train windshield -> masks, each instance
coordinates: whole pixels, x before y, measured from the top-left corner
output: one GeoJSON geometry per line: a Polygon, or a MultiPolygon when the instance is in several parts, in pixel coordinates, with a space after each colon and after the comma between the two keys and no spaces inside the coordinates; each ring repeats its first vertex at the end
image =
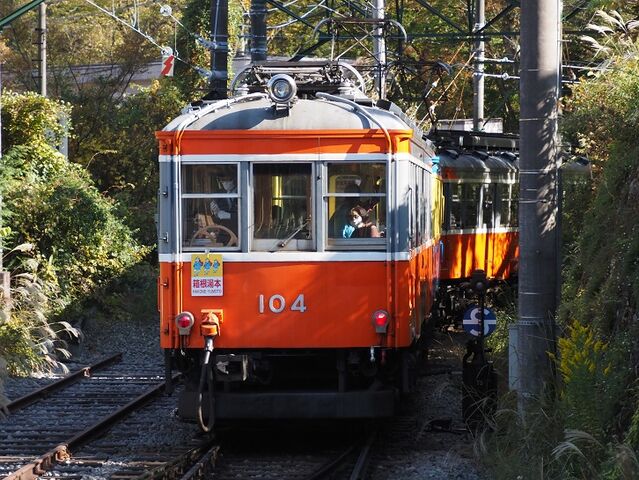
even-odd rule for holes
{"type": "Polygon", "coordinates": [[[309,250],[313,248],[313,238],[311,201],[312,195],[312,164],[292,163],[284,164],[253,164],[253,236],[252,249],[273,251],[286,250],[309,250]]]}
{"type": "Polygon", "coordinates": [[[237,163],[226,165],[183,165],[181,170],[182,182],[182,243],[184,249],[195,249],[210,248],[232,250],[239,250],[239,223],[240,199],[237,163]]]}
{"type": "Polygon", "coordinates": [[[350,248],[385,248],[384,238],[386,227],[386,169],[384,163],[340,163],[328,163],[328,182],[326,200],[327,216],[328,222],[327,229],[328,245],[335,247],[350,248]]]}

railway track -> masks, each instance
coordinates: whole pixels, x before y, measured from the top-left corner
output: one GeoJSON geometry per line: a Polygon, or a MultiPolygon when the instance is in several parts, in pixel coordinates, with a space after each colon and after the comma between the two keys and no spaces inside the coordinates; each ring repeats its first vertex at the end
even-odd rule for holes
{"type": "Polygon", "coordinates": [[[220,432],[216,466],[207,478],[220,480],[261,478],[259,479],[302,480],[342,479],[351,480],[364,479],[373,444],[377,437],[378,427],[371,428],[362,422],[337,422],[329,424],[318,421],[307,421],[303,422],[287,422],[286,426],[271,423],[234,428],[225,432],[220,432]]]}
{"type": "Polygon", "coordinates": [[[222,480],[238,479],[317,480],[385,480],[393,478],[422,479],[424,471],[444,472],[438,478],[450,478],[460,460],[450,461],[468,440],[457,418],[441,421],[442,415],[457,411],[458,406],[451,407],[451,389],[456,388],[456,364],[435,365],[434,373],[420,378],[420,393],[393,418],[373,426],[368,422],[268,422],[220,426],[215,439],[199,435],[196,425],[185,424],[174,415],[175,397],[162,395],[163,371],[161,364],[146,366],[107,363],[99,368],[94,365],[75,373],[75,384],[65,378],[13,403],[11,415],[0,422],[0,478],[21,479],[43,478],[78,479],[181,479],[208,478],[222,480]],[[153,400],[136,400],[156,388],[153,400]]]}
{"type": "Polygon", "coordinates": [[[178,469],[189,467],[187,457],[196,455],[203,446],[191,441],[192,435],[187,435],[180,446],[168,442],[170,448],[163,450],[145,441],[148,435],[155,435],[163,429],[158,423],[169,424],[178,420],[167,418],[175,399],[160,395],[165,387],[160,367],[142,370],[139,366],[115,363],[121,358],[117,354],[13,401],[9,407],[11,414],[0,422],[0,477],[12,480],[24,480],[45,477],[85,478],[89,477],[106,478],[141,476],[150,470],[158,470],[162,467],[178,469]],[[126,461],[117,458],[125,454],[126,461]]]}

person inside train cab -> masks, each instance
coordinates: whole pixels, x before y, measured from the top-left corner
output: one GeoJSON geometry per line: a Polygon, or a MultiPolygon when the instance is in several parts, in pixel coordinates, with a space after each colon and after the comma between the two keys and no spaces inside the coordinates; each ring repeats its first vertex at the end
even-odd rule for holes
{"type": "MultiPolygon", "coordinates": [[[[340,229],[340,225],[344,218],[348,218],[349,213],[351,209],[357,206],[360,199],[357,197],[344,197],[340,199],[334,214],[329,221],[329,230],[331,233],[331,237],[335,238],[336,237],[349,238],[352,233],[353,229],[348,223],[340,229]]],[[[344,191],[345,194],[360,194],[360,188],[358,184],[353,181],[345,186],[344,191]]]]}
{"type": "Polygon", "coordinates": [[[379,238],[381,235],[377,226],[370,221],[369,215],[369,211],[363,207],[357,206],[350,210],[349,215],[349,225],[354,228],[349,238],[379,238]]]}
{"type": "Polygon", "coordinates": [[[230,172],[221,174],[217,180],[219,191],[226,196],[213,199],[209,205],[210,210],[214,218],[215,223],[226,227],[237,235],[238,229],[238,212],[236,176],[230,172]]]}

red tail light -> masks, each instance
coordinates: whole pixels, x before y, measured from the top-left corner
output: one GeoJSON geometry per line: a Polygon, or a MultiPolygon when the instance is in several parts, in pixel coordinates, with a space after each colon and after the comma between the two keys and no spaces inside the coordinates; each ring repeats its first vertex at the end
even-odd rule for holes
{"type": "Polygon", "coordinates": [[[382,310],[378,310],[373,313],[372,319],[372,323],[375,329],[376,333],[386,333],[390,318],[388,312],[382,310]]]}
{"type": "Polygon", "coordinates": [[[194,316],[189,312],[183,312],[178,314],[175,319],[178,330],[179,335],[189,335],[194,323],[194,316]]]}

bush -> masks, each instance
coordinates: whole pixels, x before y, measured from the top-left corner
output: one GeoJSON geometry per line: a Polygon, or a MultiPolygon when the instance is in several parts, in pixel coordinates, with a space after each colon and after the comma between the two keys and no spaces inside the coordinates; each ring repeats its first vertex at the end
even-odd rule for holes
{"type": "Polygon", "coordinates": [[[10,228],[2,231],[4,243],[29,245],[29,256],[25,258],[17,249],[9,253],[5,261],[12,271],[13,304],[10,317],[0,321],[0,355],[5,356],[11,373],[22,374],[56,365],[57,354],[66,354],[60,334],[68,338],[78,333],[69,323],[70,313],[79,311],[83,302],[95,295],[105,295],[104,288],[139,262],[150,250],[134,241],[133,233],[118,216],[114,201],[102,195],[95,187],[89,175],[77,164],[70,163],[51,146],[61,131],[56,119],[66,110],[63,104],[28,94],[23,96],[9,94],[8,109],[3,111],[3,118],[14,118],[22,129],[13,129],[9,137],[14,144],[7,145],[8,150],[0,162],[0,193],[3,197],[3,224],[10,228]],[[67,322],[56,320],[63,311],[67,322]]]}

